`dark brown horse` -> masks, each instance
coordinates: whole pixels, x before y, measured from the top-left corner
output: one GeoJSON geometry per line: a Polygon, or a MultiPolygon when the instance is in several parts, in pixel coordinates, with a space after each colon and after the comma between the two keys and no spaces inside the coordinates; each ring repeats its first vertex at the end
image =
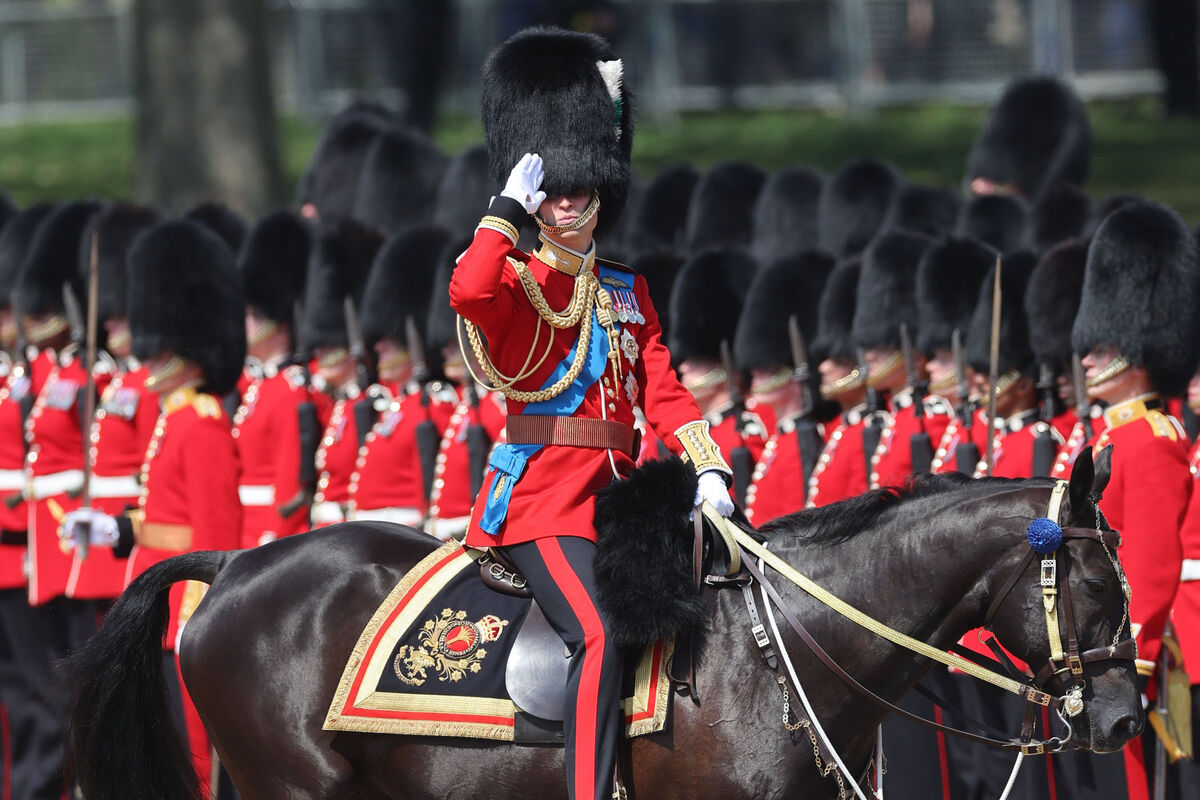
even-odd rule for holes
{"type": "MultiPolygon", "coordinates": [[[[401,577],[436,545],[425,534],[388,524],[350,523],[238,553],[195,553],[174,558],[148,571],[126,591],[99,633],[71,664],[76,693],[71,732],[76,774],[88,800],[183,800],[196,788],[166,708],[159,651],[167,587],[186,578],[213,585],[185,631],[181,654],[184,680],[225,765],[245,800],[565,798],[562,750],[462,740],[325,732],[322,723],[346,660],[370,616],[401,577]]],[[[834,507],[792,515],[763,529],[773,551],[849,602],[893,627],[944,649],[981,622],[993,596],[1029,551],[1025,527],[1047,512],[1049,481],[976,481],[929,475],[903,490],[873,492],[834,507]]],[[[676,698],[668,731],[632,742],[629,793],[639,798],[735,798],[834,797],[836,786],[816,773],[810,741],[783,729],[781,692],[753,642],[741,592],[708,590],[711,632],[697,676],[702,703],[676,698]]],[[[897,701],[932,664],[877,637],[830,611],[781,578],[775,582],[785,601],[837,661],[876,693],[897,701]]],[[[864,772],[883,711],[847,688],[786,629],[783,638],[820,719],[851,771],[864,772]]],[[[1075,719],[1073,744],[1100,752],[1115,751],[1139,731],[1142,720],[1133,662],[1114,660],[1087,665],[1084,713],[1075,719]]],[[[1083,650],[1111,643],[1123,618],[1123,596],[1114,566],[1096,541],[1069,540],[1069,586],[1083,650]]],[[[993,629],[1008,649],[1037,669],[1048,661],[1049,651],[1035,559],[1000,605],[993,629]]],[[[1061,516],[1063,527],[1097,525],[1092,495],[1107,482],[1106,458],[1094,477],[1091,458],[1079,458],[1061,516]]]]}

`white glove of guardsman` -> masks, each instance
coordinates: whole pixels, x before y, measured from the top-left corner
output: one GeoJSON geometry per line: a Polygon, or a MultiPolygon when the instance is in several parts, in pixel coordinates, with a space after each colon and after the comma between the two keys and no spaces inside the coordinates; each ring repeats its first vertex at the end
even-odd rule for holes
{"type": "Polygon", "coordinates": [[[734,505],[724,478],[720,472],[713,470],[708,470],[699,475],[694,505],[699,506],[706,501],[710,503],[716,511],[724,517],[728,517],[734,512],[734,505]]]}
{"type": "Polygon", "coordinates": [[[115,518],[94,508],[80,508],[67,513],[61,521],[58,531],[59,538],[67,549],[73,549],[78,541],[86,538],[90,546],[114,547],[119,539],[118,523],[115,518]]]}
{"type": "Polygon", "coordinates": [[[546,193],[540,190],[544,177],[543,161],[539,155],[526,153],[511,171],[501,195],[515,200],[523,206],[527,213],[534,214],[546,198],[546,193]]]}

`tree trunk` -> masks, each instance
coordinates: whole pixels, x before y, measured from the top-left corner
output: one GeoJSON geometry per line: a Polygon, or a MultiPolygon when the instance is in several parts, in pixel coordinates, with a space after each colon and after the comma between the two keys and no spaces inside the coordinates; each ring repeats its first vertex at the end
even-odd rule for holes
{"type": "Polygon", "coordinates": [[[204,200],[221,201],[243,213],[254,217],[281,205],[285,196],[277,139],[269,68],[266,0],[134,0],[134,79],[137,104],[136,137],[137,193],[140,199],[171,212],[180,212],[204,200]]]}

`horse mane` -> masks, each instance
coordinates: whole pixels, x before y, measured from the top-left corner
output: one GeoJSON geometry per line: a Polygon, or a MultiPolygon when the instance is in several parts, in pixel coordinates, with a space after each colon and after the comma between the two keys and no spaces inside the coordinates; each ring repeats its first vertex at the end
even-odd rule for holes
{"type": "Polygon", "coordinates": [[[1025,485],[1032,487],[1052,485],[1048,478],[973,478],[956,472],[941,474],[924,473],[913,476],[904,483],[873,490],[828,506],[806,509],[773,520],[759,528],[760,533],[768,537],[784,535],[798,537],[810,544],[824,546],[841,544],[874,525],[888,511],[925,498],[956,493],[968,499],[995,492],[997,488],[1025,485]]]}

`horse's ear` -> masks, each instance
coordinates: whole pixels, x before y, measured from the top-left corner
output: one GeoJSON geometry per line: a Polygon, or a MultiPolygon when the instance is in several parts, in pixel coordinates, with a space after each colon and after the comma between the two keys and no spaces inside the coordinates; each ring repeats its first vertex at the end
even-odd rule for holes
{"type": "Polygon", "coordinates": [[[1095,463],[1095,476],[1093,482],[1091,494],[1096,501],[1100,499],[1111,477],[1112,456],[1113,446],[1109,444],[1103,448],[1095,463]]]}
{"type": "Polygon", "coordinates": [[[1092,449],[1088,447],[1084,447],[1075,460],[1072,470],[1069,483],[1069,495],[1071,508],[1078,514],[1084,509],[1090,508],[1090,496],[1093,490],[1095,476],[1092,449]]]}

